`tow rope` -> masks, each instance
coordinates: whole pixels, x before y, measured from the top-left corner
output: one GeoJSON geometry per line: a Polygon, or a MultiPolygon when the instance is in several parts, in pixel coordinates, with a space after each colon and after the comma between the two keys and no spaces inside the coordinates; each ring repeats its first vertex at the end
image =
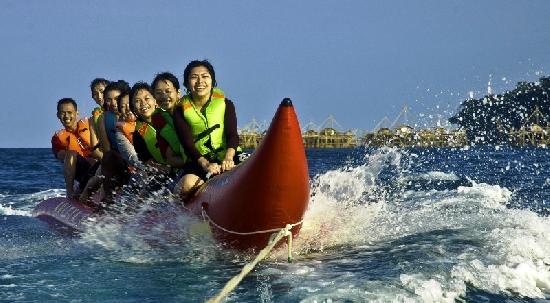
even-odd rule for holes
{"type": "Polygon", "coordinates": [[[240,273],[228,281],[220,292],[215,296],[206,301],[209,303],[215,303],[219,302],[235,289],[248,273],[250,273],[259,262],[267,257],[278,242],[286,236],[288,240],[288,262],[292,263],[292,234],[291,229],[296,226],[302,224],[303,220],[293,224],[288,224],[283,228],[279,228],[259,231],[247,232],[238,232],[229,230],[215,223],[206,213],[205,209],[203,207],[202,212],[203,218],[216,227],[228,233],[240,235],[250,235],[264,233],[272,233],[269,241],[266,247],[261,250],[255,258],[254,260],[248,263],[242,268],[240,273]]]}

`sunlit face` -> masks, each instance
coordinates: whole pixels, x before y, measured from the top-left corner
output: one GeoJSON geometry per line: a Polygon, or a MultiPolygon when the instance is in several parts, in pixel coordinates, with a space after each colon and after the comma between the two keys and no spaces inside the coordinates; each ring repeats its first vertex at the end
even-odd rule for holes
{"type": "Polygon", "coordinates": [[[135,117],[133,113],[130,109],[129,102],[130,102],[129,95],[123,95],[125,96],[121,97],[120,104],[120,113],[122,117],[122,121],[123,120],[127,122],[135,121],[135,117]]]}
{"type": "Polygon", "coordinates": [[[122,93],[118,90],[111,90],[104,94],[104,105],[106,106],[106,110],[114,112],[117,112],[117,100],[118,96],[122,93]]]}
{"type": "Polygon", "coordinates": [[[172,112],[173,109],[178,100],[181,98],[181,94],[179,90],[176,89],[171,81],[162,80],[157,82],[156,87],[154,87],[154,96],[157,101],[159,106],[167,111],[172,112]]]}
{"type": "Polygon", "coordinates": [[[206,99],[210,97],[212,86],[212,79],[210,74],[207,68],[203,66],[197,66],[192,69],[188,77],[189,89],[194,99],[206,99]]]}
{"type": "Polygon", "coordinates": [[[104,92],[106,85],[102,83],[98,83],[92,90],[92,97],[96,103],[100,106],[103,106],[104,100],[103,92],[104,92]]]}
{"type": "Polygon", "coordinates": [[[149,121],[154,112],[157,107],[157,103],[155,99],[148,90],[142,89],[137,91],[132,101],[135,109],[136,114],[142,119],[146,121],[149,121]]]}
{"type": "Polygon", "coordinates": [[[64,127],[70,129],[76,129],[77,119],[78,112],[77,111],[73,104],[69,103],[63,103],[58,107],[57,116],[64,127]]]}

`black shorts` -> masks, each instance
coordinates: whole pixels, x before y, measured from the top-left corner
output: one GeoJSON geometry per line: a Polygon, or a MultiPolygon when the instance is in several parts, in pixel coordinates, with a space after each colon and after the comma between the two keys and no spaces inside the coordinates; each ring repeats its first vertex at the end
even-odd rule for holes
{"type": "Polygon", "coordinates": [[[97,161],[92,165],[87,159],[78,154],[77,157],[76,167],[75,178],[79,183],[79,188],[84,188],[88,181],[95,173],[101,162],[97,161]]]}

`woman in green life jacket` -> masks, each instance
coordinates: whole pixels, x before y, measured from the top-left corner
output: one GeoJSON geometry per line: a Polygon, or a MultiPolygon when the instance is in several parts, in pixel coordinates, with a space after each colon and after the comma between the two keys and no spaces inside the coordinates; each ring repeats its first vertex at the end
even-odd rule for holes
{"type": "Polygon", "coordinates": [[[138,158],[141,162],[154,165],[158,167],[168,168],[168,166],[176,168],[182,167],[184,163],[181,156],[174,156],[177,154],[172,148],[180,148],[175,132],[170,124],[165,125],[165,129],[156,129],[153,124],[152,120],[155,114],[166,112],[159,108],[153,94],[152,88],[146,82],[138,82],[132,87],[130,105],[131,110],[137,115],[138,119],[132,136],[133,138],[132,143],[138,158]]]}
{"type": "Polygon", "coordinates": [[[214,68],[208,61],[191,61],[185,69],[183,83],[188,92],[174,111],[173,115],[176,132],[188,159],[183,169],[185,174],[180,182],[179,190],[184,198],[188,197],[193,194],[195,190],[199,188],[209,176],[219,174],[232,169],[239,160],[240,149],[238,147],[237,120],[233,102],[227,99],[224,94],[217,86],[214,68]]]}

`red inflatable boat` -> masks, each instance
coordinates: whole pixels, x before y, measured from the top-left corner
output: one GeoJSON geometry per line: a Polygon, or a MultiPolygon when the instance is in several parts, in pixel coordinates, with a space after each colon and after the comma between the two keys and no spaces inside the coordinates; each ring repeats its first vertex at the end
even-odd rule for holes
{"type": "Polygon", "coordinates": [[[195,214],[202,215],[209,220],[214,236],[224,243],[236,248],[265,247],[272,233],[288,224],[295,224],[292,231],[295,236],[301,227],[301,221],[309,201],[309,177],[306,157],[298,121],[290,99],[285,99],[280,105],[262,142],[250,157],[243,163],[231,171],[215,177],[208,182],[201,192],[185,205],[195,214]]]}
{"type": "MultiPolygon", "coordinates": [[[[208,221],[214,238],[231,247],[240,249],[261,248],[266,246],[271,235],[283,228],[288,224],[292,225],[292,235],[297,235],[301,227],[301,221],[308,205],[309,195],[309,179],[307,161],[297,117],[290,99],[284,99],[280,105],[262,142],[248,159],[230,171],[210,179],[206,184],[190,201],[185,204],[184,208],[208,221]]],[[[35,216],[46,221],[62,224],[77,230],[82,229],[82,222],[92,217],[92,210],[80,202],[62,198],[53,198],[40,203],[34,210],[35,216]]]]}

